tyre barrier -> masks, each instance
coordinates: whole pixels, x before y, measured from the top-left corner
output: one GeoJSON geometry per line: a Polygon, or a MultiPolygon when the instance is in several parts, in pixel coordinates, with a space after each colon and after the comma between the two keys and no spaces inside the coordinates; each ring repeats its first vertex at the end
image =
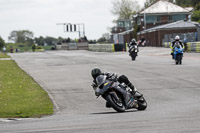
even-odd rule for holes
{"type": "MultiPolygon", "coordinates": [[[[188,42],[186,46],[185,45],[186,51],[187,52],[193,52],[200,53],[200,42],[188,42]]],[[[165,42],[161,45],[166,48],[170,48],[171,44],[171,42],[165,42]]]]}
{"type": "Polygon", "coordinates": [[[88,49],[89,51],[102,52],[114,52],[115,51],[114,48],[114,44],[88,44],[88,49]]]}

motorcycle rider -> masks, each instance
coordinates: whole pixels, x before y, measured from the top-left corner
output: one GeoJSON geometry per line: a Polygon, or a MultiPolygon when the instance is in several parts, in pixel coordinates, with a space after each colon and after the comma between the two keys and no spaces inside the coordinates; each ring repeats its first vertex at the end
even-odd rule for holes
{"type": "MultiPolygon", "coordinates": [[[[133,47],[138,45],[135,39],[133,38],[129,44],[128,43],[129,50],[128,51],[130,56],[132,57],[131,53],[132,49],[134,51],[138,50],[137,51],[138,54],[139,50],[138,47],[133,47]]],[[[134,59],[132,58],[132,60],[136,60],[134,59]]],[[[137,56],[137,54],[135,55],[137,56]]]]}
{"type": "MultiPolygon", "coordinates": [[[[129,80],[125,75],[122,75],[118,77],[119,76],[115,73],[111,73],[107,72],[102,73],[102,71],[98,68],[93,68],[91,72],[92,78],[93,76],[93,81],[92,86],[95,91],[95,95],[98,96],[100,95],[97,93],[96,92],[97,86],[98,88],[96,81],[96,77],[98,77],[100,75],[105,75],[106,77],[106,79],[113,81],[118,81],[120,83],[124,83],[133,91],[131,91],[133,95],[134,95],[138,98],[142,97],[143,95],[139,93],[132,83],[129,80]],[[137,95],[136,93],[137,91],[137,95]]],[[[108,103],[106,101],[106,107],[109,107],[108,103]]]]}
{"type": "Polygon", "coordinates": [[[129,42],[128,47],[130,48],[132,46],[137,45],[136,40],[134,38],[130,41],[132,42],[129,42]]]}
{"type": "Polygon", "coordinates": [[[184,44],[183,44],[181,40],[180,42],[180,37],[178,35],[174,38],[176,39],[171,43],[170,49],[171,47],[171,51],[172,59],[174,59],[174,53],[173,55],[174,51],[175,45],[177,42],[184,50],[184,44]]]}

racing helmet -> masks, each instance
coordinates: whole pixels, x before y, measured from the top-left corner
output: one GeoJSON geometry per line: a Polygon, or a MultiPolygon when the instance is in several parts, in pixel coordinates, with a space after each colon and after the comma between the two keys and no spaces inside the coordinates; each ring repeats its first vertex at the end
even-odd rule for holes
{"type": "Polygon", "coordinates": [[[102,73],[100,69],[98,68],[93,68],[91,72],[92,77],[95,79],[96,79],[96,77],[100,75],[102,73]]]}
{"type": "Polygon", "coordinates": [[[177,35],[175,38],[176,41],[179,41],[180,39],[181,38],[177,35]]]}
{"type": "Polygon", "coordinates": [[[133,38],[131,41],[131,42],[136,43],[136,40],[133,38]]]}

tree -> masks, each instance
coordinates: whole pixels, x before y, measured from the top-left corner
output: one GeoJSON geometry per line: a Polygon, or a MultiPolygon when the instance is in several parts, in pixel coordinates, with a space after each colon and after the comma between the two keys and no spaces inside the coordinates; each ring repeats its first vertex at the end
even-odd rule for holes
{"type": "Polygon", "coordinates": [[[44,40],[45,43],[49,45],[55,45],[57,41],[57,39],[53,37],[46,37],[44,40]]]}
{"type": "Polygon", "coordinates": [[[200,1],[198,0],[176,0],[176,4],[183,7],[194,7],[195,9],[193,12],[192,17],[192,21],[200,22],[200,1]]]}
{"type": "Polygon", "coordinates": [[[7,38],[10,40],[15,42],[16,43],[24,43],[31,39],[33,39],[34,34],[32,34],[34,33],[28,30],[20,30],[18,31],[13,31],[11,32],[9,37],[7,38]]]}
{"type": "Polygon", "coordinates": [[[113,6],[111,12],[112,14],[117,16],[119,20],[120,19],[130,19],[132,15],[136,13],[138,11],[139,11],[140,8],[137,1],[133,0],[135,1],[129,0],[113,0],[112,3],[113,6]]]}
{"type": "Polygon", "coordinates": [[[45,38],[41,36],[39,38],[35,38],[34,40],[36,44],[40,46],[44,46],[45,42],[45,38]]]}
{"type": "Polygon", "coordinates": [[[137,34],[139,31],[139,27],[136,23],[134,26],[133,34],[133,38],[137,39],[137,34]]]}
{"type": "Polygon", "coordinates": [[[107,40],[105,41],[109,41],[110,39],[110,34],[109,33],[105,33],[101,36],[107,40]]]}
{"type": "MultiPolygon", "coordinates": [[[[62,43],[65,39],[61,37],[58,37],[57,42],[58,43],[62,43]]],[[[68,39],[69,41],[71,40],[69,39],[68,39]]]]}
{"type": "Polygon", "coordinates": [[[101,38],[100,38],[96,41],[99,43],[109,43],[110,39],[110,34],[108,33],[104,33],[101,38]]]}
{"type": "MultiPolygon", "coordinates": [[[[145,4],[145,8],[149,7],[149,6],[159,0],[146,0],[145,4]]],[[[175,1],[173,0],[165,0],[173,3],[175,1]]]]}
{"type": "Polygon", "coordinates": [[[197,5],[199,2],[200,4],[200,1],[198,0],[176,0],[176,4],[183,7],[193,6],[193,7],[197,5]]]}
{"type": "Polygon", "coordinates": [[[192,20],[200,23],[200,10],[196,10],[198,11],[194,11],[192,16],[192,20]]]}
{"type": "Polygon", "coordinates": [[[5,47],[5,42],[4,41],[1,37],[0,35],[0,51],[3,47],[4,45],[5,47]]]}
{"type": "Polygon", "coordinates": [[[97,42],[100,43],[105,43],[106,41],[107,40],[103,37],[99,38],[97,42]]]}

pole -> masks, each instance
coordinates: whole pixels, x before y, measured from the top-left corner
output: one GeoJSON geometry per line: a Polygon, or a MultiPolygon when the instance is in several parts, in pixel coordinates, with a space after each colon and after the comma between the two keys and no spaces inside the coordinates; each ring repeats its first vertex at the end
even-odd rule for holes
{"type": "Polygon", "coordinates": [[[83,23],[83,34],[85,37],[85,25],[83,23]]]}
{"type": "Polygon", "coordinates": [[[78,24],[79,32],[79,40],[81,35],[80,30],[80,24],[78,24]]]}

